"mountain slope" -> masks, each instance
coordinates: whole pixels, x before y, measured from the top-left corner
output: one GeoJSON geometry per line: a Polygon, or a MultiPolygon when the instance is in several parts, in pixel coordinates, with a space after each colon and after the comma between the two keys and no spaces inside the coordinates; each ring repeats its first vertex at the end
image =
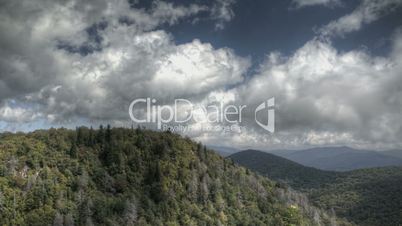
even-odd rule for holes
{"type": "Polygon", "coordinates": [[[338,173],[327,171],[325,171],[310,167],[306,167],[302,165],[278,156],[268,153],[255,150],[245,150],[231,155],[230,158],[239,164],[275,180],[283,181],[295,188],[315,188],[319,186],[324,182],[330,182],[334,180],[338,173]]]}
{"type": "Polygon", "coordinates": [[[360,225],[384,226],[382,225],[393,226],[402,225],[402,167],[391,167],[363,169],[346,172],[333,172],[323,171],[303,166],[299,164],[273,155],[269,153],[248,150],[229,156],[236,162],[246,167],[257,171],[264,175],[280,180],[286,181],[289,184],[300,191],[306,192],[309,198],[316,205],[328,210],[333,209],[338,216],[346,218],[350,221],[360,225]]]}
{"type": "Polygon", "coordinates": [[[402,159],[402,150],[387,150],[389,151],[384,151],[378,152],[381,154],[396,158],[401,159],[402,159]]]}
{"type": "Polygon", "coordinates": [[[134,130],[118,128],[113,129],[109,128],[96,130],[81,127],[74,131],[59,129],[53,129],[25,134],[0,134],[0,222],[4,225],[240,225],[334,225],[335,218],[308,204],[304,196],[285,188],[270,180],[252,173],[241,167],[236,166],[232,161],[221,157],[199,144],[175,134],[149,131],[140,129],[134,130]]]}
{"type": "Polygon", "coordinates": [[[354,149],[347,147],[325,147],[321,148],[316,148],[287,152],[289,151],[275,151],[270,153],[272,153],[303,165],[325,170],[340,171],[345,171],[357,169],[390,166],[402,166],[402,159],[391,157],[374,151],[360,150],[354,149]]]}
{"type": "Polygon", "coordinates": [[[361,169],[343,174],[333,182],[326,185],[322,188],[311,191],[309,196],[314,203],[324,208],[333,208],[338,215],[346,218],[360,225],[391,226],[397,226],[402,225],[402,167],[385,167],[381,168],[361,169]]]}

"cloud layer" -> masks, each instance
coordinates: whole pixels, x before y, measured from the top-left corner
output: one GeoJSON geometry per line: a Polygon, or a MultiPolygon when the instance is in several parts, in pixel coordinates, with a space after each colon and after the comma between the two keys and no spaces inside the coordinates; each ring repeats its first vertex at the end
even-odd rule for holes
{"type": "MultiPolygon", "coordinates": [[[[161,104],[172,104],[175,98],[185,98],[204,105],[212,104],[219,101],[225,104],[246,105],[252,109],[270,97],[276,98],[276,134],[270,134],[263,130],[254,122],[254,110],[245,110],[244,119],[238,126],[245,126],[246,130],[234,133],[194,130],[187,134],[202,141],[216,144],[267,149],[272,148],[343,144],[362,147],[390,148],[402,146],[402,32],[396,31],[392,38],[393,42],[392,52],[386,57],[376,57],[362,50],[339,52],[331,45],[330,38],[360,29],[363,25],[376,20],[400,4],[397,0],[377,1],[366,1],[350,14],[331,22],[320,30],[319,35],[306,43],[288,57],[278,52],[270,53],[254,75],[246,77],[252,59],[237,56],[231,48],[215,48],[210,44],[196,39],[185,44],[176,44],[170,34],[161,29],[162,25],[170,26],[183,21],[196,23],[198,14],[208,13],[218,29],[224,29],[224,25],[235,16],[231,8],[235,2],[231,0],[218,0],[209,5],[177,5],[156,0],[149,9],[137,8],[126,1],[39,1],[26,1],[6,1],[0,11],[1,48],[0,59],[0,121],[8,126],[43,121],[52,125],[108,122],[117,125],[131,125],[127,110],[131,101],[137,98],[153,97],[161,104]]],[[[334,1],[297,1],[300,7],[318,4],[329,4],[334,1]]],[[[144,114],[143,109],[139,109],[139,114],[144,114]]],[[[190,122],[194,126],[200,123],[190,122]]]]}
{"type": "MultiPolygon", "coordinates": [[[[4,50],[0,60],[2,71],[0,83],[4,112],[12,111],[7,101],[12,100],[27,105],[32,103],[40,106],[41,110],[40,114],[52,120],[59,121],[74,116],[105,120],[127,118],[126,107],[133,98],[141,96],[152,96],[156,98],[189,97],[207,93],[227,85],[232,85],[242,81],[242,76],[249,64],[248,60],[237,56],[229,49],[214,49],[210,44],[197,41],[176,46],[168,33],[154,28],[164,23],[173,24],[181,19],[188,18],[200,12],[215,9],[200,5],[178,6],[157,0],[149,11],[133,8],[125,1],[98,1],[86,3],[79,1],[57,2],[45,1],[41,4],[21,1],[17,3],[10,2],[2,9],[0,27],[4,34],[0,41],[4,50]]],[[[38,115],[37,108],[32,108],[32,115],[38,115]]],[[[1,118],[10,122],[10,116],[1,118]]]]}

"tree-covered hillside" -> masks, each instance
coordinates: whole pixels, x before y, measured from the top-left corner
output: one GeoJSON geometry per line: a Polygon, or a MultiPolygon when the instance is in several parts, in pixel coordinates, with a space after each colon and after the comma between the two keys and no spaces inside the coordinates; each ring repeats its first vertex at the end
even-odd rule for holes
{"type": "Polygon", "coordinates": [[[309,205],[305,196],[287,189],[272,181],[234,164],[231,160],[223,158],[187,138],[168,132],[157,132],[140,129],[102,128],[95,130],[81,127],[74,131],[63,129],[54,129],[38,131],[26,134],[0,134],[0,225],[233,225],[335,225],[335,218],[309,205]]]}
{"type": "Polygon", "coordinates": [[[260,173],[274,179],[283,181],[302,192],[306,193],[312,202],[316,205],[328,210],[333,209],[339,217],[345,218],[359,225],[370,226],[397,226],[402,225],[402,167],[389,167],[364,169],[347,172],[336,172],[324,171],[304,166],[272,154],[256,151],[250,151],[239,152],[229,157],[237,163],[260,173]]]}
{"type": "Polygon", "coordinates": [[[398,226],[402,225],[402,167],[384,167],[380,168],[362,169],[341,174],[332,182],[324,185],[322,188],[310,191],[309,197],[316,204],[324,208],[333,208],[338,215],[346,218],[360,225],[375,226],[398,226]]]}
{"type": "Polygon", "coordinates": [[[237,163],[259,173],[277,181],[286,183],[295,189],[304,189],[317,188],[324,183],[333,181],[340,173],[329,171],[320,170],[312,167],[307,167],[300,164],[272,154],[254,150],[245,150],[231,155],[230,158],[237,163]]]}

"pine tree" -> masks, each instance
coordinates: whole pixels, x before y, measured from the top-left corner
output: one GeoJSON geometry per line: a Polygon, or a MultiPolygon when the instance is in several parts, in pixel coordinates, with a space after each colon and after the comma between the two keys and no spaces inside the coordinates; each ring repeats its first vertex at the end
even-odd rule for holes
{"type": "Polygon", "coordinates": [[[73,158],[77,158],[77,147],[75,143],[76,142],[74,142],[71,147],[69,153],[69,155],[73,158]]]}

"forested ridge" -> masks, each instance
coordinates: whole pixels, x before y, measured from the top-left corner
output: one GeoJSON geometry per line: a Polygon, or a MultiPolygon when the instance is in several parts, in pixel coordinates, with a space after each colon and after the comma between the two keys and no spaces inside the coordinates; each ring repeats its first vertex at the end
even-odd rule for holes
{"type": "Polygon", "coordinates": [[[109,127],[96,129],[80,127],[75,130],[59,129],[40,130],[28,133],[4,133],[0,135],[0,225],[234,225],[337,225],[349,225],[336,217],[310,205],[305,196],[235,164],[229,159],[222,158],[201,144],[179,135],[168,132],[158,132],[142,129],[111,128],[109,127]]]}
{"type": "Polygon", "coordinates": [[[235,162],[268,177],[282,182],[307,195],[313,204],[324,209],[335,211],[338,217],[345,218],[358,225],[371,226],[398,226],[402,225],[402,167],[385,167],[355,170],[347,172],[334,172],[321,170],[299,164],[272,154],[254,150],[247,150],[230,156],[235,162]]]}

